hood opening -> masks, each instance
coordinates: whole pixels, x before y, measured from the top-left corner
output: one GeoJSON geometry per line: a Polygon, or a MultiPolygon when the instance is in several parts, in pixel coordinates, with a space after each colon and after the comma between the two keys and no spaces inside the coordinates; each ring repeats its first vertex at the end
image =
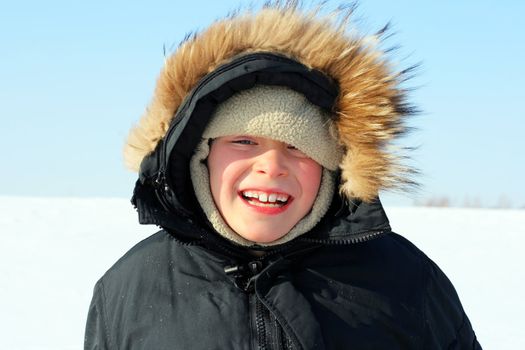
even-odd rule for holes
{"type": "Polygon", "coordinates": [[[189,162],[205,128],[217,105],[223,102],[239,91],[249,89],[257,85],[276,85],[288,87],[303,94],[311,102],[326,110],[331,112],[338,95],[338,88],[337,83],[319,71],[313,70],[294,60],[279,55],[268,53],[255,53],[241,56],[218,68],[203,78],[186,98],[177,111],[165,138],[152,156],[156,158],[156,162],[144,160],[143,165],[149,165],[156,164],[156,171],[141,168],[141,173],[156,174],[164,173],[166,182],[158,190],[158,195],[163,197],[171,208],[165,208],[169,211],[192,213],[200,212],[193,190],[189,169],[189,162]]]}

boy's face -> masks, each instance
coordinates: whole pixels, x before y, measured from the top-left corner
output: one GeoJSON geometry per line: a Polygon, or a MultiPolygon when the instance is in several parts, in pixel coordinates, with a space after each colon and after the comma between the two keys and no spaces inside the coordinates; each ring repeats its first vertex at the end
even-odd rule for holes
{"type": "Polygon", "coordinates": [[[322,166],[298,150],[282,142],[267,138],[241,135],[219,137],[212,142],[208,160],[211,191],[215,203],[226,223],[238,234],[247,240],[259,243],[269,243],[282,237],[292,229],[310,210],[316,198],[321,179],[322,166]]]}

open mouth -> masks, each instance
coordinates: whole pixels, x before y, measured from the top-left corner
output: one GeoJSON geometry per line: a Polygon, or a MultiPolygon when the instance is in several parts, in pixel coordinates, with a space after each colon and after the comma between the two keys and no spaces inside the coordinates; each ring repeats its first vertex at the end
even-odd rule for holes
{"type": "Polygon", "coordinates": [[[288,204],[291,200],[291,196],[283,193],[270,193],[258,191],[252,191],[249,190],[245,191],[241,191],[240,194],[242,198],[250,204],[256,206],[260,207],[275,208],[281,208],[288,204]]]}

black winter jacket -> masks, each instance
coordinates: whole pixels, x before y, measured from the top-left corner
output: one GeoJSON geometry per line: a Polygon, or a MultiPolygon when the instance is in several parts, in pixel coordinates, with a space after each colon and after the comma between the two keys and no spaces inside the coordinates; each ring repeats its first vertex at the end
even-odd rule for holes
{"type": "Polygon", "coordinates": [[[232,17],[216,23],[199,35],[190,38],[168,59],[159,79],[153,101],[143,119],[130,135],[126,151],[128,165],[140,170],[132,201],[137,208],[140,223],[160,225],[163,230],[138,244],[114,265],[97,283],[88,316],[85,340],[85,350],[242,349],[260,350],[281,349],[480,349],[469,321],[450,282],[435,264],[407,240],[392,232],[380,202],[374,199],[380,189],[411,183],[395,161],[403,156],[390,153],[388,145],[404,132],[403,119],[413,111],[405,101],[405,90],[398,86],[406,72],[393,73],[383,56],[365,41],[348,36],[327,18],[317,21],[310,15],[303,15],[289,1],[251,16],[232,17]],[[315,228],[290,242],[274,247],[239,247],[227,241],[214,232],[201,211],[193,190],[188,163],[207,123],[216,106],[237,92],[257,84],[286,86],[303,94],[308,100],[331,113],[342,145],[347,151],[340,164],[339,185],[343,196],[335,195],[329,210],[315,228]]]}
{"type": "Polygon", "coordinates": [[[107,272],[96,285],[86,328],[85,349],[379,349],[481,349],[451,283],[439,268],[410,242],[389,230],[388,222],[379,204],[361,204],[357,209],[338,216],[329,240],[321,233],[303,236],[282,247],[269,250],[264,256],[257,258],[220,240],[209,246],[177,239],[177,233],[163,230],[136,245],[107,272]],[[335,231],[346,232],[337,236],[335,231]]]}

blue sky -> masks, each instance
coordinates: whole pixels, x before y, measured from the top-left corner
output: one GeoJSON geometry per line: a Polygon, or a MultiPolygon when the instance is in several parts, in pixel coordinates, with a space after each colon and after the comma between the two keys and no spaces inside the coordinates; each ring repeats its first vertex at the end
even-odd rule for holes
{"type": "MultiPolygon", "coordinates": [[[[63,1],[22,1],[3,4],[0,13],[0,94],[2,129],[1,136],[0,195],[53,196],[130,197],[136,175],[124,169],[121,152],[128,130],[139,118],[151,98],[156,79],[164,60],[163,47],[175,47],[188,32],[198,30],[248,1],[108,1],[83,2],[63,1]]],[[[355,25],[361,32],[373,32],[390,20],[395,34],[385,45],[401,45],[394,58],[399,59],[401,67],[422,62],[418,75],[409,85],[418,87],[411,99],[424,113],[410,121],[419,130],[403,141],[403,145],[420,147],[413,154],[413,163],[423,172],[419,179],[423,186],[417,195],[385,195],[385,202],[394,205],[408,205],[431,198],[448,197],[453,204],[461,205],[477,199],[483,206],[495,206],[504,199],[514,207],[525,207],[525,187],[521,182],[524,177],[525,124],[523,108],[525,47],[521,23],[525,5],[518,1],[361,1],[355,16],[355,25]]]]}

